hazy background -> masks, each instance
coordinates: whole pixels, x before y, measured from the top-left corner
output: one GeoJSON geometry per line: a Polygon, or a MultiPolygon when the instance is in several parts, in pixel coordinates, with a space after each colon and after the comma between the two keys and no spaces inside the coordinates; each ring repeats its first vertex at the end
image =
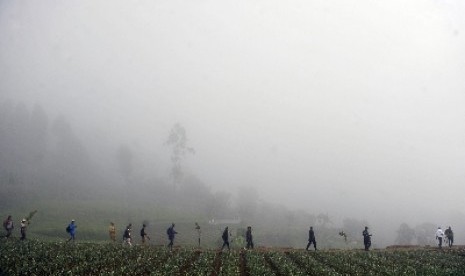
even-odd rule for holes
{"type": "Polygon", "coordinates": [[[186,157],[183,166],[215,191],[226,191],[236,194],[239,187],[255,186],[261,201],[273,202],[312,213],[327,213],[336,226],[346,217],[369,221],[373,231],[388,227],[396,229],[402,221],[414,225],[425,221],[444,226],[461,226],[456,231],[456,239],[463,242],[464,222],[460,221],[465,215],[464,187],[465,171],[465,1],[455,1],[207,1],[4,1],[0,2],[0,101],[24,102],[29,109],[38,104],[52,117],[64,116],[70,123],[94,162],[111,175],[115,151],[123,143],[134,151],[135,172],[147,171],[167,178],[170,170],[169,148],[164,144],[173,125],[177,122],[186,129],[189,144],[196,152],[186,157]]]}

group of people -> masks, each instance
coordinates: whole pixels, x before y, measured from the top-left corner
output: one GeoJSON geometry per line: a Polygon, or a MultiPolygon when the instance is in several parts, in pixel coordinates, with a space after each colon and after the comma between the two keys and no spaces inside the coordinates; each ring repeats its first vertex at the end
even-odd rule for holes
{"type": "MultiPolygon", "coordinates": [[[[5,237],[5,238],[9,238],[12,235],[14,227],[14,223],[11,215],[9,215],[3,222],[3,226],[6,232],[5,237]]],[[[20,236],[21,234],[20,240],[25,240],[26,238],[26,231],[27,227],[30,222],[25,218],[23,218],[20,223],[20,236]]]]}
{"type": "MultiPolygon", "coordinates": [[[[313,244],[315,252],[316,250],[317,252],[317,245],[315,235],[315,233],[312,226],[311,226],[308,233],[308,243],[306,247],[307,252],[308,251],[310,246],[313,244]]],[[[371,246],[371,236],[373,236],[369,233],[367,225],[365,228],[362,233],[364,244],[365,251],[368,251],[371,246]]],[[[345,241],[347,241],[347,236],[343,231],[339,233],[339,235],[344,237],[345,241]]]]}
{"type": "MultiPolygon", "coordinates": [[[[225,227],[225,228],[222,234],[223,246],[222,244],[221,250],[223,250],[226,246],[229,252],[230,250],[230,245],[229,240],[230,236],[232,236],[230,232],[228,227],[225,227]]],[[[252,232],[252,227],[250,226],[248,226],[245,234],[246,240],[246,249],[253,249],[254,247],[252,232]]]]}
{"type": "MultiPolygon", "coordinates": [[[[123,244],[127,245],[132,246],[132,225],[130,222],[125,228],[124,232],[123,233],[123,244]]],[[[167,230],[167,235],[170,242],[169,241],[168,247],[171,251],[174,244],[174,239],[176,234],[179,234],[174,230],[175,225],[173,222],[170,227],[167,230]]],[[[142,244],[145,244],[150,238],[146,230],[147,225],[144,223],[141,228],[140,233],[142,244]]],[[[115,224],[111,221],[109,228],[109,234],[110,238],[112,241],[116,241],[116,229],[115,224]]],[[[200,227],[196,222],[196,228],[199,233],[199,247],[200,245],[200,227]]]]}
{"type": "MultiPolygon", "coordinates": [[[[123,244],[128,244],[126,245],[132,246],[132,225],[131,223],[126,226],[124,231],[123,234],[123,244]]],[[[150,238],[146,231],[146,224],[144,223],[141,228],[140,233],[142,244],[145,244],[150,238]]],[[[109,228],[109,235],[111,240],[115,242],[116,240],[116,229],[115,224],[111,221],[109,228]]]]}
{"type": "MultiPolygon", "coordinates": [[[[448,245],[451,248],[453,246],[454,238],[454,234],[450,226],[444,231],[440,228],[440,225],[436,231],[435,237],[438,242],[438,246],[441,250],[442,246],[444,237],[447,239],[448,245]]],[[[362,234],[364,238],[364,240],[365,250],[368,251],[371,245],[371,235],[368,231],[368,227],[365,227],[365,229],[362,234]]]]}
{"type": "MultiPolygon", "coordinates": [[[[172,250],[174,243],[175,235],[179,233],[175,229],[175,225],[173,222],[170,227],[169,226],[166,232],[169,241],[168,246],[169,249],[172,250]]],[[[132,245],[132,225],[131,222],[127,227],[126,225],[123,235],[123,244],[132,245]]],[[[226,227],[222,235],[223,244],[221,250],[223,250],[225,246],[229,251],[230,249],[229,239],[230,235],[228,227],[226,227]]],[[[249,249],[253,249],[254,245],[253,246],[252,229],[249,225],[246,232],[246,239],[247,243],[246,248],[249,249]]],[[[151,240],[146,231],[146,224],[143,224],[140,234],[142,242],[142,244],[145,244],[147,240],[151,240]]],[[[113,222],[111,222],[109,228],[109,236],[112,241],[116,241],[116,228],[113,222]]],[[[200,248],[201,230],[200,225],[196,221],[194,229],[198,232],[198,245],[200,248]]]]}
{"type": "MultiPolygon", "coordinates": [[[[169,242],[168,247],[171,251],[173,248],[175,235],[179,233],[175,230],[175,225],[173,222],[170,227],[169,226],[166,232],[169,242]]],[[[132,245],[132,224],[130,223],[125,229],[123,235],[123,244],[132,245]]],[[[252,227],[248,225],[246,233],[246,249],[253,249],[254,247],[252,233],[252,227]]],[[[226,246],[229,252],[230,249],[229,238],[231,234],[228,227],[226,227],[223,232],[222,236],[223,244],[221,249],[222,251],[226,246]]],[[[143,244],[150,239],[146,231],[146,224],[143,224],[142,228],[140,232],[141,239],[143,244]]],[[[116,241],[116,228],[113,222],[111,222],[109,228],[109,236],[112,241],[116,241]]],[[[200,247],[201,230],[200,226],[196,221],[194,229],[198,232],[198,246],[200,247]]],[[[74,220],[71,222],[74,223],[74,220]]]]}
{"type": "Polygon", "coordinates": [[[454,234],[450,226],[444,231],[439,226],[436,232],[436,240],[438,240],[438,244],[439,248],[442,248],[442,246],[444,235],[447,239],[449,248],[450,247],[452,247],[454,240],[454,234]]]}
{"type": "MultiPolygon", "coordinates": [[[[444,231],[439,226],[436,232],[436,238],[438,241],[439,248],[442,248],[444,236],[447,240],[448,246],[452,247],[454,240],[454,234],[450,226],[444,231]]],[[[11,214],[3,221],[3,226],[6,232],[5,238],[9,238],[12,234],[14,229],[14,224],[11,214]]],[[[174,243],[175,235],[179,233],[175,231],[175,225],[173,222],[166,232],[169,241],[168,248],[172,250],[174,243]]],[[[123,235],[123,244],[132,245],[132,224],[130,223],[125,228],[123,235]]],[[[76,230],[77,226],[73,218],[66,228],[66,231],[70,236],[67,242],[76,240],[75,239],[76,230]]],[[[306,248],[307,252],[313,243],[314,250],[317,251],[317,245],[314,231],[312,226],[311,226],[308,233],[308,243],[306,248]]],[[[364,245],[364,248],[367,252],[371,246],[371,236],[366,225],[362,233],[364,245]]],[[[245,234],[246,240],[246,249],[253,249],[254,247],[252,232],[252,227],[248,226],[245,234]]],[[[230,248],[229,238],[231,234],[226,226],[221,236],[223,241],[222,250],[226,247],[229,252],[230,248]]],[[[21,236],[20,240],[26,240],[26,228],[31,222],[23,217],[20,226],[20,232],[21,236]]],[[[147,225],[144,223],[141,228],[140,233],[142,244],[145,244],[150,238],[146,230],[147,225]]],[[[112,221],[109,226],[109,236],[112,241],[116,242],[116,229],[115,225],[112,221]]],[[[198,223],[196,221],[194,229],[198,232],[198,245],[200,248],[201,229],[198,223]]]]}

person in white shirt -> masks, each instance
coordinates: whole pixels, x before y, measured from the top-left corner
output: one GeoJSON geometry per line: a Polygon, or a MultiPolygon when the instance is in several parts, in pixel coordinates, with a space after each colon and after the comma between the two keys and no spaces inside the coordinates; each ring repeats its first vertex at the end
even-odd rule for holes
{"type": "Polygon", "coordinates": [[[437,231],[436,232],[436,239],[437,239],[439,244],[439,248],[442,248],[442,242],[444,234],[443,229],[442,231],[441,227],[438,227],[437,231]]]}

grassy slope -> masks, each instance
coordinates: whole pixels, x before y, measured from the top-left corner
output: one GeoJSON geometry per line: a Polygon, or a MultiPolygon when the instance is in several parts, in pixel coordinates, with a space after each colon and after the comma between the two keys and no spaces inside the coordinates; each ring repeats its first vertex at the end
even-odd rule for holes
{"type": "Polygon", "coordinates": [[[97,201],[93,200],[83,201],[70,201],[64,202],[57,200],[44,201],[38,201],[33,204],[24,204],[15,208],[6,209],[2,210],[2,216],[12,215],[15,223],[15,230],[14,235],[19,236],[19,221],[33,210],[39,211],[34,215],[28,229],[28,236],[32,238],[48,240],[58,240],[65,239],[67,235],[65,228],[72,218],[76,220],[77,230],[77,238],[90,241],[103,241],[108,239],[108,226],[111,221],[115,223],[117,227],[118,235],[122,235],[123,228],[129,223],[133,224],[134,234],[138,235],[139,230],[143,222],[148,222],[149,226],[149,234],[156,236],[163,236],[164,230],[171,222],[174,217],[177,223],[184,224],[188,221],[196,219],[201,221],[200,217],[193,214],[188,214],[169,209],[160,208],[154,204],[132,204],[129,209],[118,201],[97,201]]]}
{"type": "MultiPolygon", "coordinates": [[[[14,235],[19,238],[19,221],[33,210],[37,210],[28,229],[28,238],[50,241],[60,241],[68,238],[65,228],[71,219],[75,219],[78,227],[76,237],[79,241],[90,242],[103,242],[108,241],[108,227],[110,222],[114,222],[117,228],[117,239],[121,241],[124,228],[128,223],[133,223],[133,237],[136,243],[140,243],[139,231],[144,221],[148,223],[147,231],[151,239],[150,244],[155,245],[167,244],[166,229],[172,222],[176,222],[176,229],[178,233],[175,243],[179,245],[191,247],[197,244],[198,237],[193,222],[198,222],[202,228],[201,242],[204,247],[214,248],[221,245],[221,235],[226,225],[210,225],[205,217],[200,214],[188,213],[170,208],[163,208],[152,202],[133,203],[128,206],[116,200],[78,200],[65,202],[58,200],[37,201],[32,204],[27,203],[14,209],[1,210],[3,218],[9,214],[13,216],[16,227],[14,235]]],[[[269,246],[302,248],[306,246],[307,240],[307,229],[280,228],[257,225],[254,229],[254,240],[256,246],[269,246]]],[[[244,241],[237,237],[237,231],[241,228],[245,228],[245,225],[228,225],[232,234],[231,244],[237,248],[243,246],[244,241]]],[[[336,230],[318,232],[320,248],[324,248],[329,238],[325,236],[336,230]]],[[[334,242],[331,247],[342,248],[350,248],[342,241],[334,242]]],[[[357,243],[354,247],[361,247],[357,243]]]]}
{"type": "MultiPolygon", "coordinates": [[[[96,189],[92,187],[85,189],[80,188],[75,191],[58,187],[54,188],[30,190],[26,193],[20,193],[20,195],[27,195],[27,199],[16,200],[7,208],[2,208],[0,216],[4,219],[9,213],[13,216],[16,226],[14,235],[19,236],[19,221],[33,210],[38,211],[33,218],[28,230],[28,237],[41,240],[56,241],[65,240],[68,236],[65,229],[71,219],[75,219],[78,227],[76,236],[79,241],[103,242],[108,240],[108,226],[110,222],[115,222],[117,229],[117,239],[121,240],[124,227],[129,223],[133,223],[133,236],[136,242],[140,242],[139,231],[143,222],[147,222],[149,226],[147,231],[151,238],[151,244],[159,245],[167,243],[166,229],[172,222],[176,222],[176,229],[179,233],[176,239],[176,243],[184,246],[193,246],[197,244],[197,233],[194,229],[194,222],[198,222],[202,228],[202,245],[211,248],[221,246],[221,235],[225,225],[209,225],[208,220],[202,212],[202,206],[189,208],[179,206],[182,200],[171,197],[161,197],[162,193],[159,187],[148,186],[141,189],[134,189],[124,192],[124,188],[109,187],[96,189]],[[84,199],[73,199],[61,200],[69,197],[74,193],[74,198],[86,198],[84,199]],[[83,195],[82,190],[88,191],[83,195]]],[[[252,223],[254,230],[254,238],[256,246],[269,246],[302,248],[306,246],[307,240],[307,226],[281,223],[275,224],[272,216],[264,224],[252,223]]],[[[320,248],[348,248],[338,236],[335,229],[327,230],[316,233],[320,248]]],[[[232,243],[235,239],[237,230],[247,225],[228,225],[233,235],[232,243]]],[[[243,246],[243,243],[236,243],[236,247],[243,246]]],[[[360,247],[359,243],[351,246],[360,247]]]]}

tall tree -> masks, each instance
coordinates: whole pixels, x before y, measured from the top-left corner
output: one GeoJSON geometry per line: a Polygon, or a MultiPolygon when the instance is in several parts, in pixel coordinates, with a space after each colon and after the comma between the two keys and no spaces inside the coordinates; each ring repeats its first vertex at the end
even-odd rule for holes
{"type": "Polygon", "coordinates": [[[30,154],[29,150],[31,146],[28,142],[28,132],[30,124],[30,111],[24,103],[18,103],[13,111],[13,116],[10,121],[9,126],[9,131],[7,134],[9,137],[8,141],[9,147],[9,154],[10,152],[9,161],[11,166],[10,171],[20,174],[24,174],[27,168],[28,158],[30,154]]]}
{"type": "Polygon", "coordinates": [[[241,219],[247,223],[253,221],[257,212],[258,204],[258,193],[256,189],[252,187],[246,187],[244,186],[239,188],[237,196],[238,211],[241,219]]]}
{"type": "Polygon", "coordinates": [[[207,200],[206,204],[206,208],[207,216],[211,219],[216,219],[221,218],[219,219],[229,218],[231,213],[230,211],[231,195],[230,193],[222,191],[219,191],[211,195],[209,200],[207,200]]]}
{"type": "Polygon", "coordinates": [[[173,179],[173,186],[175,190],[176,190],[179,183],[182,178],[183,173],[181,164],[183,160],[187,154],[194,154],[195,150],[187,145],[188,141],[186,131],[179,123],[176,123],[170,131],[168,138],[165,143],[167,145],[171,147],[172,149],[171,157],[172,165],[171,175],[173,179]]]}
{"type": "Polygon", "coordinates": [[[327,226],[325,225],[332,223],[332,221],[330,219],[328,214],[321,213],[317,216],[317,220],[318,222],[323,228],[327,226]]]}
{"type": "Polygon", "coordinates": [[[53,170],[64,178],[75,184],[90,184],[94,172],[91,160],[86,149],[74,132],[70,124],[66,118],[61,115],[54,120],[51,126],[52,135],[54,139],[53,145],[52,170],[53,170]]]}
{"type": "Polygon", "coordinates": [[[125,191],[123,194],[123,202],[125,205],[126,215],[128,219],[131,219],[131,215],[129,205],[130,207],[130,201],[134,199],[134,191],[131,186],[132,181],[133,181],[132,177],[133,173],[133,154],[131,148],[125,144],[121,144],[116,153],[116,157],[119,171],[124,180],[125,186],[125,191]]]}
{"type": "Polygon", "coordinates": [[[435,231],[437,230],[437,226],[435,224],[426,222],[428,223],[423,223],[419,225],[415,226],[414,231],[415,229],[415,235],[417,240],[417,244],[420,245],[430,245],[434,244],[435,236],[435,231]]]}
{"type": "Polygon", "coordinates": [[[398,235],[395,242],[400,245],[410,245],[412,241],[415,237],[415,231],[414,229],[409,227],[407,223],[402,223],[397,231],[397,235],[398,235]]]}
{"type": "Polygon", "coordinates": [[[31,149],[32,153],[31,155],[32,161],[35,165],[43,159],[46,152],[47,146],[47,140],[49,120],[47,114],[40,105],[36,104],[32,111],[30,129],[30,134],[29,138],[30,142],[33,146],[31,149]]]}
{"type": "Polygon", "coordinates": [[[123,177],[127,185],[130,181],[132,176],[133,170],[133,155],[132,150],[128,147],[130,146],[123,144],[125,145],[121,145],[117,151],[116,158],[117,158],[118,166],[119,171],[123,177]]]}

